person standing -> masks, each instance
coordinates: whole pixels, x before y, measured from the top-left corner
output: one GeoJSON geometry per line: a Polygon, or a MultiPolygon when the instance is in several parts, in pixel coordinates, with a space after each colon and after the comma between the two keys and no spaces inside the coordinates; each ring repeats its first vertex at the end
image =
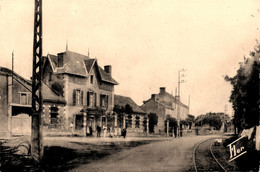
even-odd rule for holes
{"type": "Polygon", "coordinates": [[[101,128],[98,124],[97,126],[97,137],[100,137],[101,129],[101,128]]]}
{"type": "Polygon", "coordinates": [[[104,136],[105,138],[106,136],[107,130],[106,126],[103,126],[104,136]]]}
{"type": "Polygon", "coordinates": [[[126,128],[123,128],[122,131],[122,135],[125,139],[127,131],[126,128]]]}
{"type": "Polygon", "coordinates": [[[74,133],[74,125],[72,121],[70,124],[70,137],[72,137],[74,133]]]}

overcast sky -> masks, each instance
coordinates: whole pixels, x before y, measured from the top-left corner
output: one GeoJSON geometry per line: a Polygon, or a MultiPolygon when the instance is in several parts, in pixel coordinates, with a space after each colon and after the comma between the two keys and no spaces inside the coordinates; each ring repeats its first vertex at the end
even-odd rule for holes
{"type": "MultiPolygon", "coordinates": [[[[231,106],[228,102],[231,90],[231,86],[223,80],[223,75],[233,76],[238,68],[238,63],[253,50],[256,40],[260,38],[260,1],[228,0],[189,0],[142,0],[138,1],[118,0],[43,0],[43,55],[54,54],[65,51],[67,39],[69,50],[87,55],[89,49],[91,58],[97,58],[100,66],[112,64],[113,77],[120,83],[115,88],[115,93],[130,97],[140,106],[143,100],[149,99],[152,93],[159,93],[159,87],[166,87],[166,91],[175,95],[175,91],[178,81],[178,70],[183,68],[187,69],[185,83],[181,84],[181,99],[183,103],[188,104],[188,98],[190,94],[190,113],[196,116],[208,112],[224,112],[224,106],[228,105],[228,114],[232,114],[231,106]]],[[[11,68],[11,56],[13,49],[15,53],[15,71],[26,78],[31,76],[32,67],[34,0],[0,0],[0,66],[11,68]]]]}

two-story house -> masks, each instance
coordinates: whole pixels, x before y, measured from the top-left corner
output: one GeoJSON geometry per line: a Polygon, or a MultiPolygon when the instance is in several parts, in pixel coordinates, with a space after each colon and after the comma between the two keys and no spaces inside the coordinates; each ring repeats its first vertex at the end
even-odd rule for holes
{"type": "Polygon", "coordinates": [[[167,116],[173,117],[173,118],[177,119],[177,109],[178,103],[180,106],[180,118],[181,120],[185,120],[188,116],[189,111],[189,107],[184,104],[183,103],[178,101],[178,99],[170,94],[171,93],[166,92],[166,88],[164,87],[160,87],[160,92],[157,94],[152,94],[150,99],[146,101],[144,101],[142,106],[140,107],[147,113],[155,113],[158,117],[158,123],[156,129],[155,127],[155,132],[158,133],[162,133],[166,130],[164,130],[165,126],[164,121],[165,121],[167,116]]]}
{"type": "Polygon", "coordinates": [[[65,51],[56,55],[51,55],[49,54],[45,57],[43,69],[44,72],[43,77],[43,81],[48,85],[58,94],[63,97],[66,102],[64,113],[65,125],[68,130],[71,121],[74,125],[76,133],[84,135],[88,127],[91,127],[94,132],[96,129],[97,125],[106,125],[109,116],[110,118],[111,116],[114,105],[114,86],[118,84],[112,77],[112,69],[111,65],[105,66],[103,70],[98,64],[97,60],[84,55],[69,51],[65,51]]]}

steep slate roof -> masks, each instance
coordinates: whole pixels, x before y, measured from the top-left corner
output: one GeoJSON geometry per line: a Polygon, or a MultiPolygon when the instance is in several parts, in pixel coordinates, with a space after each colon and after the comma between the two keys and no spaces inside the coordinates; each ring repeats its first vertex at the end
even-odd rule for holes
{"type": "Polygon", "coordinates": [[[154,105],[154,107],[158,108],[158,104],[159,105],[167,109],[169,109],[173,110],[173,108],[171,107],[166,106],[163,104],[156,101],[152,99],[148,99],[148,100],[143,102],[143,105],[140,106],[141,109],[145,111],[146,111],[146,105],[149,103],[154,105]]]}
{"type": "MultiPolygon", "coordinates": [[[[97,60],[96,59],[92,59],[87,56],[77,53],[69,51],[66,51],[62,53],[57,54],[63,56],[63,67],[58,67],[58,56],[48,54],[50,55],[47,56],[49,60],[52,67],[54,73],[66,73],[80,76],[84,77],[88,77],[89,74],[95,64],[97,64],[97,60]]],[[[119,84],[111,77],[111,75],[105,72],[102,68],[97,65],[99,74],[102,81],[110,83],[115,85],[119,84]]]]}
{"type": "Polygon", "coordinates": [[[58,95],[54,92],[51,89],[51,88],[44,83],[42,83],[42,93],[43,101],[45,102],[60,103],[66,104],[66,102],[62,97],[58,95]]]}
{"type": "Polygon", "coordinates": [[[86,60],[84,61],[86,66],[87,72],[89,73],[94,64],[94,63],[96,59],[88,59],[90,60],[86,60]]]}
{"type": "Polygon", "coordinates": [[[119,95],[114,95],[114,105],[117,105],[125,107],[126,104],[128,104],[132,107],[133,111],[133,112],[143,114],[145,114],[145,111],[142,110],[130,97],[127,97],[119,95]]]}
{"type": "MultiPolygon", "coordinates": [[[[15,80],[25,87],[28,91],[31,91],[31,83],[32,85],[31,81],[26,79],[14,72],[13,71],[13,76],[14,80],[15,80]]],[[[2,74],[10,76],[12,75],[12,70],[9,69],[4,67],[0,67],[0,74],[2,74]]]]}
{"type": "MultiPolygon", "coordinates": [[[[49,86],[47,86],[43,81],[42,83],[42,97],[44,102],[62,103],[64,103],[65,105],[66,102],[62,97],[53,92],[49,86]]],[[[28,89],[28,91],[32,92],[32,82],[29,80],[27,80],[21,76],[14,72],[14,79],[22,85],[27,89],[28,89]]],[[[12,71],[11,70],[6,68],[0,67],[0,73],[11,76],[12,75],[12,71]]]]}
{"type": "Polygon", "coordinates": [[[98,68],[101,78],[102,81],[111,83],[117,85],[118,85],[117,81],[114,80],[111,76],[111,75],[104,71],[102,68],[98,66],[98,68]]]}
{"type": "MultiPolygon", "coordinates": [[[[160,104],[166,107],[171,109],[175,107],[172,107],[172,102],[178,103],[178,102],[177,98],[170,94],[171,93],[166,92],[164,93],[159,93],[155,95],[157,99],[157,95],[161,100],[162,101],[158,104],[160,104]],[[165,96],[171,99],[171,101],[163,101],[164,96],[165,96]]],[[[182,107],[188,108],[188,106],[181,102],[180,101],[181,106],[184,106],[182,107]]],[[[145,104],[151,100],[152,100],[151,98],[142,102],[144,103],[142,104],[145,104]]]]}

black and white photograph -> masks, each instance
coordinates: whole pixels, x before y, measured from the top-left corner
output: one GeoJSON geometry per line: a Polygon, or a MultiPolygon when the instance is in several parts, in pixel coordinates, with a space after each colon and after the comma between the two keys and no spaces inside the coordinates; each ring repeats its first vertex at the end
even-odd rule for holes
{"type": "Polygon", "coordinates": [[[188,172],[229,171],[236,172],[247,171],[258,172],[260,168],[260,93],[260,0],[89,0],[0,0],[0,172],[55,171],[88,172],[188,172]]]}

